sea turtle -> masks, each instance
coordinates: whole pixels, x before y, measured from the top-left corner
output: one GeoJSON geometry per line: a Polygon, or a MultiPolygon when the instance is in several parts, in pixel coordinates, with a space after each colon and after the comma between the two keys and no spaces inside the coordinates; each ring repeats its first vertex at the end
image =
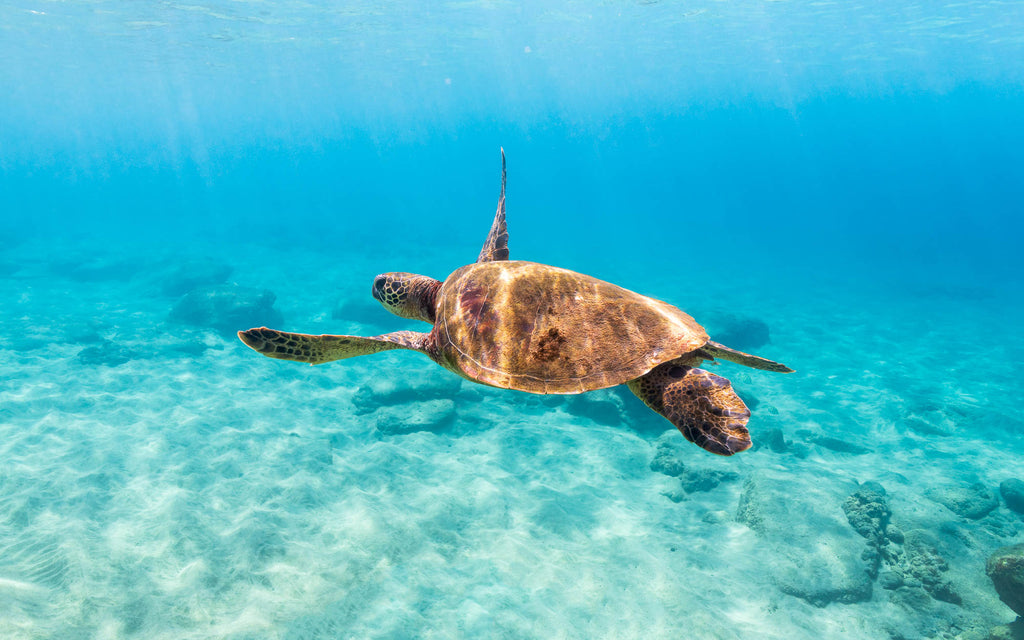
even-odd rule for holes
{"type": "Polygon", "coordinates": [[[400,331],[371,337],[287,333],[263,327],[238,332],[247,346],[269,357],[316,364],[393,349],[421,351],[443,367],[471,381],[490,386],[542,394],[574,394],[624,384],[650,408],[673,423],[687,439],[716,454],[731,455],[752,445],[746,425],[751,413],[724,378],[697,367],[704,361],[718,358],[758,369],[780,372],[793,371],[782,364],[728,348],[710,340],[704,329],[689,315],[674,306],[583,274],[543,264],[509,260],[505,211],[505,160],[503,150],[501,195],[490,232],[476,262],[457,269],[442,282],[426,276],[400,272],[377,275],[371,293],[389,311],[404,318],[424,321],[433,325],[431,332],[400,331]]]}

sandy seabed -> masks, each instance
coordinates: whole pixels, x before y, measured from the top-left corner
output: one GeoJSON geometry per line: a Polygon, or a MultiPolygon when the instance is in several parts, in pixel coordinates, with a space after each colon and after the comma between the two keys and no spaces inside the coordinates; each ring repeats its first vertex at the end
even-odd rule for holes
{"type": "MultiPolygon", "coordinates": [[[[998,484],[1024,474],[1024,425],[1012,404],[1024,395],[1019,369],[1024,339],[1006,320],[1019,315],[995,289],[910,285],[880,287],[841,278],[794,282],[792,275],[753,269],[739,282],[736,269],[699,283],[638,275],[636,262],[602,266],[606,278],[622,267],[622,284],[685,307],[712,330],[731,314],[755,318],[771,328],[771,342],[757,350],[798,370],[787,377],[724,364],[717,367],[751,403],[754,449],[726,460],[699,450],[628,394],[606,392],[568,399],[494,390],[459,380],[416,353],[394,352],[316,367],[263,359],[227,331],[168,320],[188,288],[230,283],[274,291],[285,331],[376,334],[406,326],[369,307],[369,283],[377,271],[409,268],[384,256],[337,255],[261,246],[204,247],[184,257],[68,244],[62,252],[27,241],[0,256],[0,550],[0,636],[7,638],[714,638],[984,638],[988,628],[1014,619],[985,576],[985,559],[995,548],[1024,540],[1024,522],[999,499],[998,484]],[[893,527],[888,544],[909,559],[912,546],[955,597],[937,598],[918,573],[869,558],[872,547],[849,523],[842,505],[868,481],[883,485],[893,527]],[[963,515],[991,497],[997,504],[982,515],[963,515]]],[[[419,258],[439,276],[460,265],[439,254],[419,258]]]]}

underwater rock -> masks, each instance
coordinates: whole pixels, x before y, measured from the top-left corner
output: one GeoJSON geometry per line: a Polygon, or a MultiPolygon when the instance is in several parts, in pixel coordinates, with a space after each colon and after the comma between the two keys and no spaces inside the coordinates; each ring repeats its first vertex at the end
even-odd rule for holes
{"type": "Polygon", "coordinates": [[[768,325],[757,318],[728,314],[724,314],[716,318],[712,339],[731,348],[743,351],[750,351],[770,343],[770,333],[768,325]]]}
{"type": "Polygon", "coordinates": [[[96,346],[86,348],[80,351],[77,355],[77,359],[80,363],[91,366],[101,365],[102,366],[118,366],[128,362],[136,357],[133,352],[111,341],[105,340],[96,346]]]}
{"type": "Polygon", "coordinates": [[[925,436],[947,436],[952,435],[950,431],[943,427],[936,425],[917,416],[908,416],[901,425],[916,433],[925,436]]]}
{"type": "Polygon", "coordinates": [[[665,441],[660,441],[657,447],[655,455],[650,464],[650,470],[679,478],[680,484],[677,488],[663,494],[674,502],[680,502],[686,499],[687,494],[711,491],[722,483],[735,481],[739,479],[739,474],[732,471],[715,469],[707,467],[697,467],[684,464],[682,460],[682,454],[679,445],[665,441]]]}
{"type": "Polygon", "coordinates": [[[452,400],[461,388],[461,378],[447,371],[434,366],[421,368],[411,366],[389,371],[387,376],[376,377],[368,380],[358,388],[352,400],[358,414],[370,413],[381,407],[442,399],[452,400]]]}
{"type": "Polygon", "coordinates": [[[623,384],[603,391],[613,399],[617,399],[620,409],[620,417],[622,426],[630,429],[639,434],[650,436],[657,436],[670,430],[678,434],[678,430],[661,416],[652,411],[623,384]]]}
{"type": "Polygon", "coordinates": [[[67,336],[67,341],[79,344],[99,344],[107,341],[100,333],[101,329],[97,327],[79,327],[74,330],[69,332],[67,336]]]}
{"type": "Polygon", "coordinates": [[[892,524],[886,525],[885,534],[886,539],[891,542],[897,544],[903,544],[905,540],[904,535],[900,529],[892,524]]]}
{"type": "Polygon", "coordinates": [[[739,474],[731,471],[726,471],[704,468],[697,468],[693,469],[687,468],[680,477],[681,487],[686,493],[709,492],[723,483],[735,481],[739,479],[739,474]]]}
{"type": "Polygon", "coordinates": [[[982,483],[975,483],[968,486],[954,486],[936,487],[926,491],[925,496],[965,518],[977,520],[987,515],[998,506],[998,500],[992,491],[982,483]]]}
{"type": "Polygon", "coordinates": [[[878,483],[869,481],[862,484],[859,489],[848,497],[844,502],[842,507],[851,526],[862,536],[868,539],[869,543],[876,547],[884,546],[886,539],[886,532],[891,514],[884,487],[878,483]]]}
{"type": "Polygon", "coordinates": [[[870,449],[829,436],[817,436],[810,440],[812,443],[835,452],[859,455],[870,453],[870,449]]]}
{"type": "Polygon", "coordinates": [[[333,308],[331,312],[332,319],[347,322],[353,322],[389,330],[395,330],[403,328],[403,320],[385,310],[378,302],[371,297],[368,287],[365,295],[351,298],[345,298],[338,301],[333,308]]]}
{"type": "Polygon", "coordinates": [[[872,591],[870,573],[873,563],[868,545],[849,525],[843,513],[844,483],[835,484],[818,480],[811,484],[802,483],[789,475],[760,469],[749,476],[744,483],[735,519],[748,526],[764,541],[768,570],[781,592],[801,598],[816,606],[824,606],[832,602],[853,603],[870,599],[872,591]]]}
{"type": "Polygon", "coordinates": [[[231,266],[211,260],[200,260],[173,266],[161,279],[161,289],[165,296],[182,296],[197,287],[219,285],[225,282],[233,270],[231,266]]]}
{"type": "Polygon", "coordinates": [[[620,398],[607,390],[599,390],[571,396],[566,399],[566,406],[573,415],[589,419],[599,424],[610,426],[615,426],[622,423],[622,407],[620,398]]]}
{"type": "Polygon", "coordinates": [[[887,590],[895,590],[904,585],[903,576],[898,571],[887,570],[881,572],[878,577],[879,586],[887,590]]]}
{"type": "Polygon", "coordinates": [[[54,261],[50,265],[50,272],[77,282],[130,281],[140,270],[140,265],[131,263],[122,258],[108,256],[88,255],[81,255],[54,261]]]}
{"type": "Polygon", "coordinates": [[[1001,483],[999,489],[1004,501],[1009,509],[1017,513],[1024,514],[1024,482],[1016,478],[1010,478],[1001,483]]]}
{"type": "Polygon", "coordinates": [[[173,322],[214,329],[226,336],[233,336],[238,330],[264,325],[282,325],[282,315],[273,307],[276,297],[270,290],[262,290],[245,287],[235,284],[200,287],[194,289],[185,295],[174,307],[169,315],[169,320],[173,322]]]}
{"type": "Polygon", "coordinates": [[[678,454],[678,448],[665,442],[659,442],[656,450],[655,455],[650,464],[650,469],[676,478],[685,472],[685,466],[678,454]]]}
{"type": "Polygon", "coordinates": [[[786,441],[782,429],[774,428],[766,431],[759,437],[757,443],[766,447],[770,450],[776,453],[784,453],[789,449],[790,443],[786,441]]]}
{"type": "MultiPolygon", "coordinates": [[[[879,577],[879,570],[883,562],[891,567],[897,564],[901,555],[901,549],[897,546],[904,542],[904,536],[901,530],[890,522],[892,514],[884,487],[877,482],[869,481],[864,483],[843,502],[843,510],[850,525],[868,541],[869,548],[864,555],[864,559],[870,563],[869,573],[872,578],[879,577]]],[[[903,576],[897,571],[885,571],[886,580],[881,583],[884,589],[895,589],[903,585],[903,576]]]]}
{"type": "Polygon", "coordinates": [[[990,630],[987,640],[1024,640],[1024,618],[1018,618],[1017,620],[1007,625],[998,625],[990,630]]]}
{"type": "Polygon", "coordinates": [[[923,589],[919,583],[902,584],[893,590],[890,596],[890,602],[901,606],[907,609],[918,612],[931,612],[934,608],[934,602],[930,595],[923,589]]]}
{"type": "Polygon", "coordinates": [[[1002,601],[1016,613],[1020,616],[1024,616],[1024,544],[1017,544],[997,549],[990,557],[986,564],[986,572],[992,581],[996,591],[1002,601]]]}
{"type": "Polygon", "coordinates": [[[688,494],[680,487],[676,487],[662,492],[662,494],[674,503],[679,503],[684,501],[688,498],[688,494]]]}
{"type": "Polygon", "coordinates": [[[732,384],[734,392],[740,397],[749,410],[754,411],[762,403],[752,392],[734,383],[732,384]]]}
{"type": "Polygon", "coordinates": [[[898,560],[897,569],[903,576],[906,583],[916,582],[934,599],[959,605],[963,601],[944,574],[948,571],[948,563],[938,550],[938,543],[930,534],[922,530],[913,530],[906,533],[902,556],[898,560]]]}
{"type": "Polygon", "coordinates": [[[425,431],[436,433],[446,430],[453,424],[456,415],[455,402],[450,399],[435,399],[419,402],[413,402],[397,405],[381,407],[375,413],[376,427],[378,432],[385,435],[403,435],[416,432],[425,431]]]}

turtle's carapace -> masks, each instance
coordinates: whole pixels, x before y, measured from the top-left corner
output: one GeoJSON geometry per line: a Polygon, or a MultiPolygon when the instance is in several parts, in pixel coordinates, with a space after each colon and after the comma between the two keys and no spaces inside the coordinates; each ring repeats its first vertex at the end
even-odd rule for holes
{"type": "Polygon", "coordinates": [[[488,236],[476,262],[457,269],[442,282],[426,276],[400,272],[377,275],[371,293],[386,309],[402,317],[432,323],[431,332],[402,331],[371,337],[287,333],[263,327],[238,332],[243,343],[269,357],[317,364],[392,349],[408,349],[423,352],[438,364],[471,381],[495,387],[545,394],[574,394],[624,384],[649,407],[673,423],[687,439],[716,454],[730,455],[752,446],[747,428],[750,412],[726,379],[699,368],[702,362],[718,358],[762,370],[788,373],[793,371],[780,363],[740,352],[710,340],[702,326],[677,307],[586,275],[539,263],[509,260],[505,214],[505,158],[502,150],[502,181],[498,207],[488,236]]]}

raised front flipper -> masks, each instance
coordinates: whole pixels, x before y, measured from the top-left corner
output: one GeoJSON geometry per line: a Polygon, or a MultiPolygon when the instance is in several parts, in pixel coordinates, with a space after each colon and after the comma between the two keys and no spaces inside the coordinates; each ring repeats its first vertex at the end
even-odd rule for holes
{"type": "Polygon", "coordinates": [[[502,173],[501,190],[497,210],[487,239],[479,255],[477,262],[484,262],[502,260],[508,260],[509,256],[508,245],[508,236],[505,215],[505,188],[506,182],[505,157],[503,149],[501,149],[502,163],[502,173]]]}
{"type": "Polygon", "coordinates": [[[785,365],[762,357],[749,354],[730,348],[716,342],[708,341],[701,350],[712,357],[732,362],[757,369],[785,373],[791,373],[794,371],[785,365]]]}
{"type": "Polygon", "coordinates": [[[402,331],[371,337],[340,335],[313,335],[283,332],[263,327],[237,332],[241,341],[254,350],[268,357],[317,364],[394,349],[406,349],[422,351],[429,334],[410,331],[402,331]]]}
{"type": "Polygon", "coordinates": [[[732,389],[729,381],[702,369],[681,365],[670,361],[660,365],[646,374],[627,383],[629,389],[650,408],[667,419],[680,430],[686,439],[713,453],[727,456],[749,448],[751,443],[746,424],[750,416],[750,411],[732,389]]]}

